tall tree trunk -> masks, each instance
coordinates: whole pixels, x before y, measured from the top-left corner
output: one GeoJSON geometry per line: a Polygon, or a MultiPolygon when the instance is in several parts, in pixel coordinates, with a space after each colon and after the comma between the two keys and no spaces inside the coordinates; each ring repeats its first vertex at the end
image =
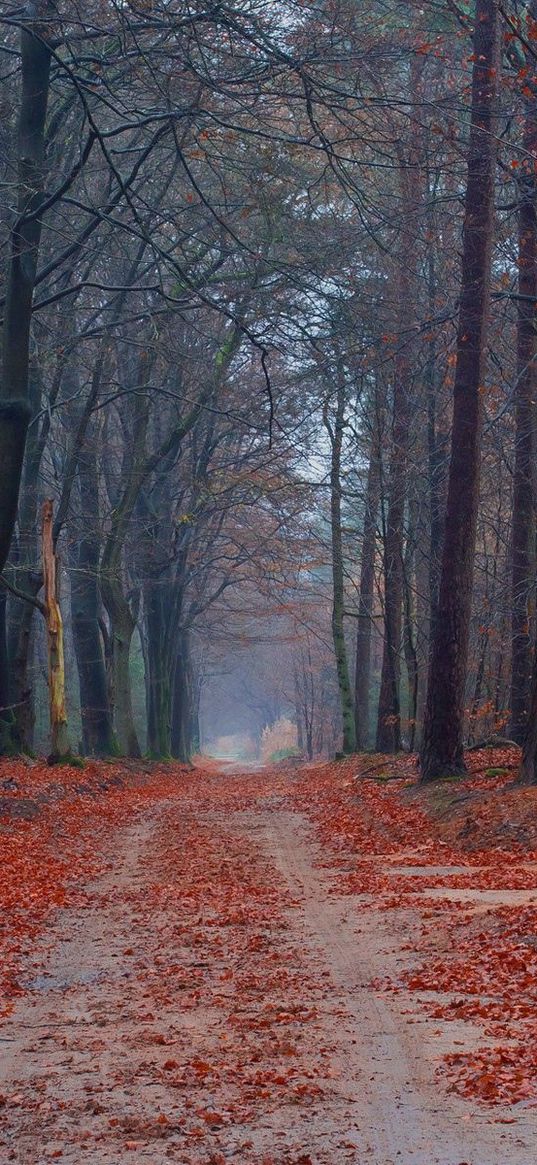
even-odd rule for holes
{"type": "Polygon", "coordinates": [[[356,749],[361,750],[367,748],[369,743],[369,722],[372,621],[373,614],[377,516],[380,496],[380,430],[376,398],[375,401],[367,483],[366,488],[366,503],[361,548],[361,561],[355,666],[355,719],[356,749]]]}
{"type": "Polygon", "coordinates": [[[34,286],[41,235],[40,207],[43,200],[45,127],[49,90],[51,55],[47,42],[48,31],[45,22],[55,9],[49,0],[39,0],[28,5],[21,32],[21,66],[22,88],[18,130],[18,187],[17,214],[11,230],[2,340],[2,370],[0,378],[0,571],[4,569],[15,525],[26,438],[31,412],[28,396],[30,332],[34,286]]]}
{"type": "Polygon", "coordinates": [[[409,735],[408,746],[411,752],[415,747],[417,720],[418,690],[418,660],[415,636],[416,621],[414,589],[415,589],[415,526],[416,522],[415,505],[415,500],[412,496],[409,503],[409,526],[405,550],[403,580],[404,596],[403,639],[408,688],[408,729],[409,735]]]}
{"type": "Polygon", "coordinates": [[[520,784],[531,785],[537,785],[537,639],[534,646],[533,664],[530,690],[528,722],[522,750],[522,757],[518,780],[520,784]]]}
{"type": "Polygon", "coordinates": [[[189,652],[188,635],[184,632],[180,637],[175,667],[173,698],[173,708],[171,742],[172,755],[186,764],[190,760],[192,739],[190,734],[192,722],[191,707],[191,693],[189,652]]]}
{"type": "Polygon", "coordinates": [[[482,390],[490,284],[491,251],[494,214],[494,186],[496,147],[494,130],[499,68],[499,29],[498,0],[477,0],[473,50],[472,109],[464,221],[461,294],[458,328],[451,455],[439,598],[434,620],[426,709],[421,754],[421,776],[424,781],[464,772],[463,739],[463,718],[478,504],[482,407],[482,390]]]}
{"type": "MultiPolygon", "coordinates": [[[[9,684],[10,698],[13,709],[12,734],[17,750],[22,752],[33,747],[35,720],[34,692],[31,676],[32,648],[35,608],[30,603],[19,600],[12,604],[16,608],[10,619],[10,632],[8,640],[9,652],[8,662],[10,683],[9,684]]],[[[35,597],[40,588],[26,577],[25,591],[35,597]]]]}
{"type": "MultiPolygon", "coordinates": [[[[537,100],[535,95],[527,100],[523,141],[524,155],[519,182],[518,241],[518,293],[517,360],[515,431],[515,454],[512,529],[512,660],[510,737],[522,743],[527,725],[529,692],[531,676],[531,623],[529,610],[531,585],[535,570],[535,524],[533,487],[535,431],[535,384],[537,277],[537,184],[534,169],[537,152],[537,100]]],[[[535,0],[530,7],[533,20],[537,20],[537,4],[535,0]]]]}
{"type": "MultiPolygon", "coordinates": [[[[441,546],[445,471],[444,466],[444,452],[437,428],[437,395],[438,389],[436,332],[432,331],[427,339],[424,374],[418,393],[423,414],[423,425],[419,425],[413,441],[415,496],[417,508],[415,536],[416,628],[417,684],[416,707],[416,732],[414,747],[421,742],[431,631],[431,615],[437,599],[441,546]]],[[[427,308],[430,319],[434,319],[437,312],[438,284],[435,247],[429,244],[424,263],[427,288],[427,308]]],[[[437,238],[438,224],[435,213],[435,185],[429,176],[426,187],[428,237],[437,238]]]]}
{"type": "Polygon", "coordinates": [[[190,723],[189,727],[190,743],[190,749],[191,755],[196,752],[199,752],[201,747],[201,726],[200,719],[201,685],[200,678],[194,668],[192,653],[189,651],[189,671],[190,693],[190,723]]]}
{"type": "MultiPolygon", "coordinates": [[[[30,430],[27,442],[20,490],[16,537],[12,540],[7,577],[20,591],[36,599],[43,582],[40,558],[39,533],[40,526],[38,497],[40,468],[48,430],[48,416],[41,426],[34,425],[30,430]]],[[[8,645],[9,689],[12,708],[12,748],[22,751],[32,749],[35,717],[33,682],[31,672],[31,653],[35,608],[31,603],[13,597],[9,602],[8,645]]],[[[43,399],[41,372],[35,360],[30,364],[28,384],[28,397],[32,413],[38,412],[43,399]]],[[[51,388],[49,401],[55,401],[55,388],[60,386],[60,379],[57,375],[51,388]]]]}
{"type": "Polygon", "coordinates": [[[72,584],[72,610],[73,636],[79,680],[82,732],[82,741],[84,753],[95,756],[108,756],[116,753],[116,747],[109,704],[107,680],[99,627],[99,603],[97,582],[93,572],[95,568],[95,546],[90,549],[85,545],[78,548],[72,584]]]}
{"type": "Polygon", "coordinates": [[[401,747],[400,698],[400,670],[402,625],[404,520],[409,412],[409,370],[404,347],[407,343],[408,315],[410,289],[407,271],[403,269],[401,273],[401,296],[402,312],[399,331],[399,351],[395,362],[392,437],[392,448],[389,473],[387,511],[384,526],[384,638],[376,739],[377,752],[398,752],[401,747]]]}
{"type": "Polygon", "coordinates": [[[115,731],[120,754],[132,757],[140,757],[141,752],[134,722],[131,691],[130,658],[131,645],[136,623],[127,600],[124,595],[120,584],[113,584],[111,600],[107,605],[111,626],[112,654],[112,679],[114,694],[115,731]]]}
{"type": "MultiPolygon", "coordinates": [[[[429,493],[430,534],[428,544],[428,583],[430,611],[434,611],[438,600],[446,502],[447,497],[445,464],[447,459],[447,440],[439,431],[437,413],[437,396],[438,392],[436,339],[433,333],[428,343],[428,350],[425,377],[427,423],[427,466],[429,493]]],[[[429,309],[430,317],[434,318],[437,308],[437,297],[438,285],[434,254],[432,250],[428,258],[428,272],[427,276],[429,309]]]]}
{"type": "Polygon", "coordinates": [[[505,651],[509,621],[508,612],[504,611],[501,620],[495,657],[494,676],[494,711],[495,731],[501,731],[505,720],[505,705],[507,701],[507,687],[504,674],[505,669],[504,665],[506,652],[505,651]]]}
{"type": "Polygon", "coordinates": [[[100,602],[98,579],[99,575],[100,541],[98,527],[99,505],[98,477],[94,451],[91,447],[79,459],[79,471],[81,514],[81,530],[71,553],[71,603],[73,635],[79,680],[83,746],[84,752],[96,756],[112,755],[116,750],[108,694],[107,678],[99,624],[100,602]]]}
{"type": "Polygon", "coordinates": [[[304,723],[301,706],[302,702],[297,669],[295,664],[294,673],[294,697],[295,715],[297,731],[297,746],[300,753],[304,752],[304,723]]]}
{"type": "Polygon", "coordinates": [[[166,758],[172,756],[172,708],[175,661],[178,653],[178,635],[174,635],[170,624],[173,613],[173,596],[164,580],[152,580],[145,589],[145,602],[147,637],[148,733],[148,748],[151,756],[166,758]]]}
{"type": "Polygon", "coordinates": [[[342,445],[345,422],[345,385],[343,368],[339,365],[337,373],[337,386],[336,409],[333,427],[328,419],[328,413],[326,408],[324,417],[331,445],[330,494],[333,598],[332,605],[332,633],[340,698],[342,719],[342,742],[343,752],[347,754],[355,751],[356,743],[353,698],[350,679],[344,624],[344,577],[341,502],[341,463],[342,445]]]}
{"type": "Polygon", "coordinates": [[[478,665],[476,673],[474,692],[470,709],[469,718],[469,743],[474,743],[477,734],[477,723],[481,701],[485,674],[486,658],[489,639],[488,629],[481,637],[478,665]]]}
{"type": "MultiPolygon", "coordinates": [[[[110,652],[115,733],[120,753],[134,757],[141,755],[133,714],[130,675],[130,648],[136,624],[124,587],[123,550],[128,529],[143,482],[146,464],[146,441],[149,416],[147,398],[141,393],[133,402],[132,448],[125,450],[124,467],[125,485],[119,501],[114,507],[110,529],[103,551],[100,567],[100,590],[110,623],[110,652]]],[[[145,383],[148,369],[151,364],[145,349],[138,360],[136,384],[141,385],[145,383]]]]}
{"type": "MultiPolygon", "coordinates": [[[[400,154],[399,173],[402,207],[402,217],[398,283],[398,333],[394,372],[392,439],[384,536],[384,641],[377,724],[376,747],[379,752],[397,752],[401,747],[400,678],[402,635],[404,520],[407,480],[408,451],[413,368],[412,356],[414,348],[413,336],[416,325],[417,283],[418,216],[421,204],[421,131],[417,128],[413,133],[408,156],[400,154]]],[[[411,100],[418,102],[421,98],[421,80],[423,61],[416,57],[411,62],[410,87],[411,100]]]]}
{"type": "Polygon", "coordinates": [[[12,740],[13,710],[10,704],[8,677],[7,627],[6,622],[7,598],[6,592],[2,589],[0,593],[0,753],[11,752],[12,740]]]}
{"type": "MultiPolygon", "coordinates": [[[[425,396],[426,430],[423,454],[426,482],[422,495],[416,540],[416,599],[417,631],[416,644],[418,664],[417,719],[417,741],[420,748],[423,727],[424,709],[426,699],[428,662],[431,643],[431,622],[438,596],[445,502],[445,453],[444,444],[437,430],[437,400],[436,351],[435,338],[429,340],[424,382],[425,396]]],[[[436,307],[435,293],[436,281],[434,258],[431,254],[428,265],[429,315],[434,318],[436,307]]]]}

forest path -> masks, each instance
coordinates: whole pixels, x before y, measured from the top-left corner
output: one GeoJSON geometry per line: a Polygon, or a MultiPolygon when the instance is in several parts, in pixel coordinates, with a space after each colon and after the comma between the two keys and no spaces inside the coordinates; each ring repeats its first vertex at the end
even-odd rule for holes
{"type": "Polygon", "coordinates": [[[441,1024],[409,1009],[408,997],[375,992],[372,979],[397,975],[411,961],[412,911],[377,912],[365,897],[340,893],[308,818],[297,810],[283,778],[269,773],[224,775],[212,770],[177,796],[157,803],[140,819],[104,833],[101,874],[81,892],[75,907],[61,910],[34,950],[23,977],[26,992],[0,1030],[0,1161],[37,1165],[59,1158],[67,1164],[116,1165],[124,1161],[197,1165],[235,1161],[243,1165],[365,1165],[529,1165],[535,1153],[536,1109],[486,1108],[460,1099],[433,1078],[437,1058],[459,1040],[471,1047],[472,1028],[441,1024]]]}

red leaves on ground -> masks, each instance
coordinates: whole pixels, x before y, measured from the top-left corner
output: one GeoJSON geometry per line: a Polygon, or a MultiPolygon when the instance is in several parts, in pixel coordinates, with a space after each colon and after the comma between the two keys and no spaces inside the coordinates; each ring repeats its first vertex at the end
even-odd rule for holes
{"type": "MultiPolygon", "coordinates": [[[[247,1131],[250,1122],[285,1105],[313,1106],[335,1073],[327,1061],[331,1050],[315,1044],[321,1005],[326,1018],[330,985],[307,974],[303,952],[290,941],[288,917],[297,904],[256,847],[226,827],[226,803],[240,814],[256,807],[262,782],[271,796],[310,815],[320,838],[319,863],[332,872],[338,892],[361,895],[357,910],[400,911],[422,918],[412,968],[378,989],[429,997],[426,1007],[437,1020],[456,1019],[480,1024],[491,1045],[475,1051],[464,1048],[445,1057],[442,1071],[450,1087],[491,1104],[533,1100],[537,1093],[537,829],[532,826],[534,791],[508,791],[506,775],[484,776],[485,759],[473,756],[475,771],[467,781],[424,792],[415,789],[415,768],[407,758],[388,769],[389,781],[354,779],[359,767],[371,767],[370,758],[244,779],[155,766],[143,774],[121,765],[91,765],[84,771],[3,763],[0,778],[15,786],[4,799],[37,805],[24,820],[8,809],[0,819],[4,874],[0,884],[0,968],[5,1014],[39,968],[31,949],[38,933],[60,907],[79,904],[98,910],[100,890],[87,885],[97,874],[114,876],[114,837],[129,824],[162,814],[162,826],[146,859],[144,882],[122,891],[129,915],[117,940],[126,999],[124,1016],[117,1012],[123,1061],[113,1085],[125,1092],[163,1087],[177,1102],[142,1119],[103,1114],[107,1133],[131,1153],[149,1140],[181,1135],[194,1145],[194,1162],[206,1137],[225,1127],[247,1131]],[[514,901],[478,898],[490,892],[515,895],[514,901]],[[160,1023],[177,1009],[183,1025],[160,1023]],[[213,819],[216,786],[221,817],[213,819]],[[526,900],[536,890],[535,906],[526,900]]],[[[80,1143],[92,1143],[80,1112],[80,1143]]],[[[10,1096],[11,1110],[27,1102],[19,1094],[10,1096]]],[[[61,1036],[67,1053],[78,1046],[61,1036]]],[[[34,1107],[45,1104],[37,1089],[34,1107]]],[[[246,1148],[247,1161],[260,1160],[246,1148]]]]}
{"type": "Polygon", "coordinates": [[[418,776],[410,758],[378,764],[377,771],[397,779],[359,778],[360,768],[371,769],[371,760],[350,759],[335,765],[315,766],[301,773],[294,790],[294,800],[312,816],[323,844],[323,866],[336,865],[338,888],[344,892],[370,896],[369,909],[421,912],[421,926],[414,951],[423,961],[396,981],[376,985],[377,989],[437,994],[439,1002],[424,1004],[438,1020],[460,1019],[481,1025],[494,1046],[444,1056],[444,1070],[451,1087],[462,1095],[476,1097],[489,1104],[514,1103],[537,1096],[537,791],[509,786],[518,760],[516,748],[472,753],[469,757],[471,773],[466,780],[419,790],[408,785],[418,776]],[[440,897],[431,898],[429,892],[440,891],[440,897]]]}
{"type": "Polygon", "coordinates": [[[83,884],[99,869],[98,832],[122,822],[156,796],[164,797],[176,790],[178,765],[173,778],[163,766],[164,783],[158,789],[138,774],[133,776],[130,769],[122,765],[88,763],[84,770],[69,766],[53,769],[46,765],[24,760],[0,760],[0,788],[4,790],[0,803],[0,836],[2,855],[2,876],[0,880],[0,1015],[9,1014],[14,999],[22,990],[18,969],[22,955],[30,958],[32,941],[57,908],[74,902],[83,884]],[[95,808],[97,801],[99,805],[97,836],[95,808]]]}
{"type": "MultiPolygon", "coordinates": [[[[89,977],[83,1007],[92,1016],[89,1031],[52,1022],[42,1038],[49,1041],[53,1082],[69,1079],[69,1068],[55,1066],[88,1059],[87,1105],[80,1102],[81,1084],[77,1079],[69,1103],[49,1104],[44,1076],[21,1090],[20,1135],[56,1145],[70,1142],[81,1150],[103,1145],[106,1151],[135,1155],[155,1143],[167,1142],[185,1163],[220,1159],[211,1148],[219,1130],[232,1129],[237,1151],[252,1125],[286,1108],[308,1114],[323,1092],[329,1048],[316,1049],[318,1008],[327,990],[309,973],[304,951],[292,943],[287,915],[295,905],[284,880],[242,829],[233,832],[226,817],[227,798],[235,810],[249,809],[259,795],[259,785],[248,792],[245,783],[164,765],[139,778],[120,767],[95,765],[91,774],[58,770],[52,778],[62,786],[58,795],[50,796],[50,770],[37,766],[16,774],[26,798],[45,791],[38,816],[26,823],[6,816],[2,827],[15,848],[3,892],[6,927],[0,953],[5,981],[10,976],[10,991],[30,990],[30,1008],[40,990],[31,979],[43,965],[43,947],[33,954],[30,943],[60,905],[82,907],[86,920],[110,917],[117,896],[114,931],[103,940],[109,961],[100,979],[89,977]],[[131,869],[123,872],[120,839],[125,832],[143,846],[131,869]],[[117,1049],[112,1074],[104,1072],[110,1057],[110,1039],[117,1049]],[[214,820],[215,780],[219,784],[220,820],[214,820]],[[159,1099],[152,1114],[144,1105],[151,1093],[159,1099]],[[147,847],[143,848],[144,824],[150,826],[147,847]],[[137,1111],[132,1113],[127,1099],[135,1096],[137,1111]],[[111,771],[122,784],[110,788],[111,771]]],[[[13,1139],[14,1095],[10,1097],[0,1129],[6,1129],[6,1146],[13,1139]]],[[[82,979],[52,989],[79,999],[82,979]]],[[[245,1149],[247,1161],[260,1162],[258,1154],[245,1149]]],[[[84,955],[77,948],[76,957],[84,971],[84,955]]]]}

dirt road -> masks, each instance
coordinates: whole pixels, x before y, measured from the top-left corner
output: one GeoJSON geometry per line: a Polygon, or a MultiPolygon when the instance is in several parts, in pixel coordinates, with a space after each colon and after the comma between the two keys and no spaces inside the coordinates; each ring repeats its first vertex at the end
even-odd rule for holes
{"type": "Polygon", "coordinates": [[[391,995],[375,990],[371,983],[412,964],[413,915],[409,909],[379,914],[364,896],[341,895],[308,818],[288,799],[282,778],[210,775],[196,788],[157,804],[141,818],[104,835],[100,877],[81,890],[76,906],[59,912],[24,964],[22,980],[26,991],[0,1029],[0,1162],[116,1165],[123,1161],[267,1165],[350,1164],[358,1165],[531,1165],[537,1124],[534,1107],[488,1109],[450,1094],[434,1075],[439,1056],[449,1047],[470,1046],[476,1035],[468,1024],[442,1024],[417,1011],[405,993],[391,995]]]}

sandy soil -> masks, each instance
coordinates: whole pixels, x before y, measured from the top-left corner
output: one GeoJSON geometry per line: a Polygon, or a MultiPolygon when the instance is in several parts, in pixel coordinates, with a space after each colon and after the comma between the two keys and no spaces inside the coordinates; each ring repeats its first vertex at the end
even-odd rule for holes
{"type": "MultiPolygon", "coordinates": [[[[117,1165],[121,1162],[182,1163],[262,1162],[266,1165],[339,1165],[507,1165],[531,1165],[537,1131],[535,1108],[485,1108],[447,1093],[434,1075],[438,1056],[454,1047],[470,1048],[478,1036],[468,1023],[443,1025],[414,1010],[407,994],[387,995],[373,990],[372,981],[412,965],[412,933],[417,921],[410,908],[379,914],[366,898],[339,895],[329,870],[320,868],[320,853],[308,820],[287,805],[285,795],[269,796],[260,781],[257,804],[225,795],[219,808],[217,780],[212,802],[166,802],[142,820],[109,837],[104,875],[86,889],[77,908],[59,912],[25,968],[26,993],[0,1030],[0,1161],[36,1165],[60,1158],[66,1164],[117,1165]],[[221,867],[243,855],[249,889],[259,883],[261,899],[276,891],[282,901],[273,936],[260,914],[240,917],[242,955],[238,965],[226,930],[211,910],[210,888],[215,866],[208,866],[205,900],[195,906],[196,945],[190,945],[177,919],[182,886],[173,886],[163,855],[188,842],[192,822],[221,839],[221,867]],[[293,1056],[307,1081],[309,1065],[315,1087],[297,1086],[292,1097],[272,1070],[265,1035],[272,1040],[270,1055],[293,1056]],[[276,967],[282,984],[281,999],[270,977],[255,990],[244,974],[244,951],[262,949],[268,961],[255,967],[276,967]],[[243,1011],[258,1023],[259,1063],[269,1084],[255,1101],[249,1074],[255,1054],[256,1025],[234,1028],[243,1011]],[[240,1071],[230,1084],[222,1065],[231,1066],[230,1029],[243,1044],[240,1071]],[[295,993],[298,974],[304,979],[303,1005],[315,1019],[302,1023],[295,993]],[[240,1080],[249,1080],[246,1106],[239,1108],[240,1080]],[[211,1064],[220,1065],[220,1076],[211,1075],[211,1064]]],[[[439,933],[439,947],[450,938],[439,933]]]]}

